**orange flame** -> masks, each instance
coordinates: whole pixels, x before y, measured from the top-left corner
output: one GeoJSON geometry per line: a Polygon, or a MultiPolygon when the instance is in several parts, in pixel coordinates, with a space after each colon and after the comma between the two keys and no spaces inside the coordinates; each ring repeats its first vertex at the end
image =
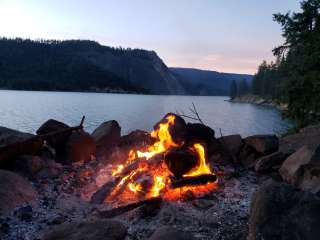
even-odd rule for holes
{"type": "Polygon", "coordinates": [[[172,147],[176,147],[180,146],[173,141],[169,131],[169,127],[174,124],[175,118],[176,117],[172,115],[168,115],[166,119],[167,119],[167,123],[161,123],[156,131],[152,131],[150,135],[154,138],[160,139],[159,140],[149,147],[147,152],[143,152],[137,151],[137,156],[140,158],[145,157],[147,160],[158,154],[162,153],[168,150],[168,149],[172,147]]]}
{"type": "MultiPolygon", "coordinates": [[[[150,133],[151,137],[158,139],[154,144],[149,146],[146,152],[130,150],[128,156],[127,161],[123,164],[118,165],[112,172],[112,176],[119,176],[126,167],[138,159],[146,159],[145,163],[139,163],[139,166],[124,176],[111,194],[123,188],[125,183],[127,184],[126,189],[123,194],[122,199],[132,198],[136,198],[144,192],[145,197],[156,197],[160,195],[169,200],[177,199],[181,192],[189,190],[193,192],[197,192],[201,193],[215,188],[215,183],[210,183],[202,186],[194,187],[183,187],[179,189],[171,189],[167,187],[171,180],[169,178],[171,174],[164,162],[160,165],[154,166],[150,165],[148,160],[157,155],[165,152],[172,148],[180,147],[183,143],[179,144],[175,143],[173,140],[169,130],[170,126],[174,125],[175,121],[175,115],[168,115],[166,118],[166,122],[159,124],[158,128],[150,133]],[[142,187],[141,183],[136,182],[135,175],[139,172],[146,172],[146,175],[153,176],[152,185],[147,189],[143,189],[147,186],[142,187]]],[[[184,175],[184,177],[191,176],[195,176],[212,173],[206,159],[204,146],[199,143],[196,143],[191,146],[191,150],[197,153],[199,164],[193,169],[184,175]]]]}
{"type": "Polygon", "coordinates": [[[197,152],[200,161],[198,166],[186,174],[182,175],[185,177],[190,176],[198,176],[204,174],[208,174],[212,173],[210,168],[208,164],[206,162],[205,152],[204,148],[201,144],[197,143],[193,145],[193,149],[197,152]]]}

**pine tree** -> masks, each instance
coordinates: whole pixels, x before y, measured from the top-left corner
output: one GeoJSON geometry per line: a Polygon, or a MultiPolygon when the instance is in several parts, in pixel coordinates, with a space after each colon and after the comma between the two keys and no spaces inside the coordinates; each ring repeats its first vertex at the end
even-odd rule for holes
{"type": "Polygon", "coordinates": [[[233,99],[238,96],[238,89],[237,84],[235,80],[233,80],[230,85],[230,98],[233,99]]]}

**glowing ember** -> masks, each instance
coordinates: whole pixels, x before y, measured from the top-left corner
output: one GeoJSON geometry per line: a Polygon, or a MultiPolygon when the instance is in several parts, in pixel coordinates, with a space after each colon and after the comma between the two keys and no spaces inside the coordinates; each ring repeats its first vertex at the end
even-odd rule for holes
{"type": "MultiPolygon", "coordinates": [[[[164,162],[160,154],[168,152],[169,150],[181,147],[185,143],[175,143],[173,140],[169,130],[175,123],[175,115],[168,115],[165,122],[159,124],[158,128],[150,133],[150,136],[156,139],[155,143],[149,146],[146,152],[130,150],[125,164],[118,165],[112,172],[112,176],[120,178],[120,180],[110,195],[111,196],[117,196],[122,200],[135,200],[143,195],[145,198],[152,197],[156,197],[160,195],[164,198],[170,200],[178,199],[181,194],[186,191],[192,191],[194,195],[205,193],[212,190],[217,186],[214,182],[199,186],[191,186],[172,189],[169,187],[173,177],[167,166],[164,162]]],[[[203,145],[199,143],[195,143],[190,148],[190,150],[196,153],[198,160],[198,165],[182,177],[193,177],[208,174],[212,174],[210,167],[206,160],[205,149],[203,145]]]]}

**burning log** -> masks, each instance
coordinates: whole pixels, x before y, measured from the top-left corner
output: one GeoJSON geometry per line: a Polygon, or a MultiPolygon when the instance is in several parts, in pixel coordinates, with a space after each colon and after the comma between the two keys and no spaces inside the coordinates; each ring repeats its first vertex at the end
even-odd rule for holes
{"type": "Polygon", "coordinates": [[[174,142],[179,144],[183,142],[185,140],[187,133],[187,125],[184,119],[178,115],[173,113],[167,113],[159,122],[155,124],[154,129],[154,130],[159,129],[161,124],[164,124],[168,122],[169,121],[170,123],[170,119],[173,119],[174,124],[169,124],[169,126],[168,130],[171,137],[174,142]]]}
{"type": "Polygon", "coordinates": [[[206,174],[202,175],[196,176],[185,177],[181,179],[175,180],[171,182],[170,188],[174,189],[177,188],[188,186],[194,186],[203,185],[208,183],[212,183],[216,181],[217,179],[216,175],[212,174],[206,174]]]}
{"type": "Polygon", "coordinates": [[[197,165],[199,161],[196,153],[187,149],[173,149],[168,152],[165,156],[165,162],[168,167],[168,168],[173,175],[177,178],[181,178],[183,175],[187,173],[197,165]]]}
{"type": "Polygon", "coordinates": [[[110,210],[102,211],[99,213],[100,217],[105,218],[111,218],[120,215],[124,213],[135,209],[142,206],[147,205],[160,205],[162,202],[162,198],[160,197],[155,197],[153,198],[152,198],[136,202],[132,203],[122,206],[111,209],[110,210]]]}

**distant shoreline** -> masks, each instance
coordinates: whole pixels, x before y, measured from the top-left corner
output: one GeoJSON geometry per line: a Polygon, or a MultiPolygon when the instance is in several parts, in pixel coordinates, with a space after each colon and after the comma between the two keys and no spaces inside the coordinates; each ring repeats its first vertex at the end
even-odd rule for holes
{"type": "Polygon", "coordinates": [[[232,99],[226,100],[233,103],[246,103],[258,105],[262,106],[271,107],[275,108],[281,111],[286,111],[287,109],[287,104],[281,103],[276,102],[275,100],[262,98],[261,96],[253,95],[242,95],[244,96],[239,96],[232,99]]]}
{"type": "Polygon", "coordinates": [[[31,92],[44,92],[71,93],[92,93],[111,94],[123,94],[138,95],[157,96],[185,96],[204,97],[224,97],[228,98],[228,96],[226,95],[198,95],[180,94],[162,94],[144,93],[134,92],[130,92],[118,91],[120,92],[112,91],[109,92],[105,91],[82,91],[74,90],[76,91],[68,90],[39,90],[19,89],[8,89],[0,88],[0,91],[12,91],[31,92]]]}

